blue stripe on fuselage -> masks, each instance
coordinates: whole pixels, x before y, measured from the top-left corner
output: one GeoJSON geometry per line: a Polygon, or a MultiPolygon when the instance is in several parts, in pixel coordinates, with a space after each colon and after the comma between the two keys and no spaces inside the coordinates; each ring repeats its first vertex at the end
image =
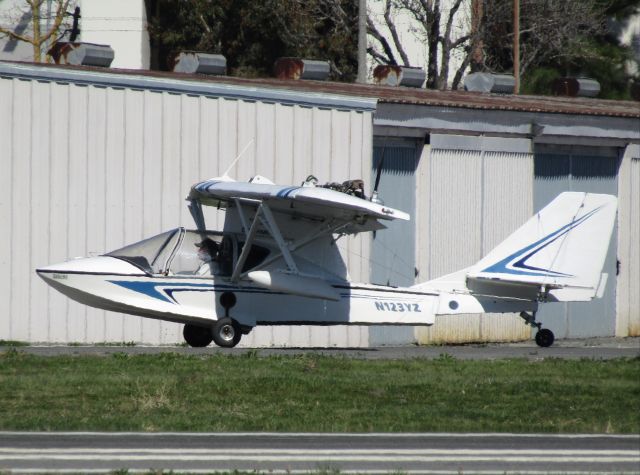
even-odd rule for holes
{"type": "Polygon", "coordinates": [[[214,290],[214,285],[207,283],[186,283],[182,284],[178,283],[143,281],[120,281],[110,280],[109,282],[130,290],[152,297],[156,299],[171,303],[177,303],[171,296],[171,291],[180,289],[183,290],[195,290],[199,291],[206,290],[214,290]],[[167,287],[165,289],[161,287],[167,287]]]}

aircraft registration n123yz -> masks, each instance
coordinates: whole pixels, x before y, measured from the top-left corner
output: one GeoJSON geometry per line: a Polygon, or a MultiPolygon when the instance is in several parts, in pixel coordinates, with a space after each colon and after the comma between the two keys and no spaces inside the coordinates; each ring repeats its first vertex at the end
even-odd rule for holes
{"type": "Polygon", "coordinates": [[[349,282],[346,266],[335,242],[341,236],[385,229],[383,222],[396,219],[409,220],[409,214],[386,206],[376,199],[365,198],[360,181],[320,186],[311,178],[299,186],[279,186],[258,175],[247,182],[237,182],[225,176],[193,185],[187,201],[197,229],[177,228],[101,256],[78,259],[37,269],[37,273],[50,285],[72,299],[93,307],[184,324],[183,336],[188,344],[199,348],[213,342],[222,347],[233,347],[257,325],[433,325],[437,315],[480,313],[519,313],[526,323],[537,328],[536,341],[540,346],[551,346],[555,335],[534,319],[539,305],[545,302],[587,301],[602,294],[607,277],[602,271],[615,220],[617,201],[616,196],[576,192],[562,193],[473,266],[437,279],[405,288],[349,282]],[[225,219],[222,231],[208,231],[204,221],[203,205],[225,209],[225,219]]]}

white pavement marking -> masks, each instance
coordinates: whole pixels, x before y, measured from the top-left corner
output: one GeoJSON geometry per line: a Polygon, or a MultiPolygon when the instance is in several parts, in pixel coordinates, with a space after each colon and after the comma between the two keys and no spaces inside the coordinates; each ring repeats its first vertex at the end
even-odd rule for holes
{"type": "Polygon", "coordinates": [[[224,438],[235,437],[263,437],[267,438],[278,437],[324,437],[328,438],[339,437],[362,438],[408,438],[433,437],[437,438],[448,437],[475,438],[498,437],[521,438],[576,439],[602,438],[613,439],[640,439],[640,435],[634,434],[577,434],[515,433],[450,433],[446,432],[440,433],[369,433],[289,432],[229,432],[225,433],[217,432],[129,432],[59,431],[54,432],[40,431],[0,431],[0,437],[7,435],[33,435],[37,436],[44,435],[49,436],[53,434],[61,436],[96,436],[119,437],[125,436],[156,437],[220,437],[224,438]]]}
{"type": "MultiPolygon", "coordinates": [[[[184,462],[384,462],[388,463],[409,462],[495,462],[540,463],[540,456],[503,456],[497,457],[492,455],[482,456],[439,455],[427,456],[391,456],[367,455],[336,455],[326,456],[304,455],[235,455],[231,454],[223,455],[194,455],[190,456],[178,455],[167,456],[163,455],[91,455],[15,455],[1,456],[0,461],[88,461],[93,462],[124,461],[128,462],[145,461],[184,462]]],[[[604,463],[609,464],[613,462],[624,463],[640,462],[640,458],[636,456],[620,457],[555,456],[545,458],[546,463],[604,463]]]]}
{"type": "MultiPolygon", "coordinates": [[[[468,470],[466,469],[462,472],[459,470],[444,470],[414,469],[406,470],[402,469],[400,473],[408,475],[460,475],[460,473],[467,475],[495,475],[497,470],[468,470]]],[[[300,470],[282,469],[268,469],[269,475],[289,475],[297,473],[301,473],[317,474],[319,469],[300,470]]],[[[516,473],[519,475],[549,475],[549,470],[523,470],[519,469],[514,472],[499,470],[498,472],[506,474],[511,473],[516,473]]],[[[171,470],[174,474],[184,472],[192,474],[212,474],[212,469],[205,469],[180,468],[171,470]]],[[[358,470],[342,470],[338,473],[346,475],[374,474],[379,475],[386,471],[376,470],[358,470]]],[[[113,470],[107,469],[83,468],[81,473],[113,473],[113,470]]],[[[68,473],[77,474],[79,469],[47,469],[45,473],[68,473]]],[[[567,475],[585,475],[585,471],[558,471],[554,470],[552,473],[567,475]]],[[[31,474],[34,473],[34,469],[12,469],[10,474],[23,473],[31,474]]],[[[127,469],[127,473],[142,473],[146,474],[150,473],[150,469],[127,469]]],[[[598,475],[620,475],[620,471],[602,471],[598,470],[598,475]]],[[[626,473],[640,473],[638,472],[623,472],[626,473]]]]}
{"type": "Polygon", "coordinates": [[[496,461],[505,462],[538,463],[543,456],[547,462],[564,463],[585,463],[640,462],[640,452],[635,450],[583,450],[495,449],[399,449],[395,450],[383,449],[162,449],[146,448],[142,449],[66,448],[51,448],[43,449],[2,447],[0,451],[0,461],[35,460],[104,461],[165,461],[178,462],[183,461],[210,462],[214,461],[309,462],[334,461],[349,462],[439,462],[462,461],[496,461]]]}
{"type": "Polygon", "coordinates": [[[370,454],[375,455],[462,455],[466,456],[481,455],[494,455],[498,456],[511,455],[564,456],[568,455],[579,456],[631,456],[640,461],[640,451],[630,450],[549,449],[428,449],[303,449],[260,449],[256,448],[248,449],[231,448],[217,449],[202,448],[196,449],[146,448],[50,448],[43,449],[14,447],[13,448],[1,447],[0,454],[119,454],[156,454],[169,456],[173,454],[182,455],[190,454],[197,455],[223,455],[234,454],[241,455],[245,454],[254,455],[304,455],[312,453],[316,455],[339,455],[343,454],[362,455],[370,454]]]}
{"type": "MultiPolygon", "coordinates": [[[[570,472],[553,467],[552,473],[586,473],[574,470],[581,464],[589,464],[588,472],[606,473],[615,464],[631,464],[632,468],[624,473],[640,473],[640,449],[590,449],[480,448],[337,448],[333,449],[295,448],[174,448],[135,447],[135,439],[160,444],[154,438],[177,438],[186,444],[188,436],[202,442],[202,437],[214,438],[212,445],[222,438],[254,437],[254,441],[261,444],[270,438],[335,438],[350,437],[355,444],[355,439],[370,440],[389,438],[423,439],[425,443],[438,438],[491,438],[500,443],[498,438],[525,439],[528,446],[532,438],[552,439],[613,440],[640,441],[640,435],[575,434],[435,433],[411,433],[397,434],[375,433],[351,434],[311,433],[177,433],[172,432],[152,433],[119,432],[115,433],[85,432],[15,432],[0,432],[0,437],[23,436],[32,442],[38,436],[53,438],[53,444],[67,436],[66,445],[78,439],[82,445],[85,437],[96,437],[97,442],[108,440],[111,444],[115,437],[131,437],[125,448],[55,447],[38,448],[30,447],[0,447],[0,470],[16,463],[21,464],[22,468],[11,468],[11,473],[26,473],[42,470],[36,467],[47,466],[46,472],[59,473],[109,473],[113,468],[88,470],[80,465],[95,466],[98,462],[114,466],[152,464],[170,465],[173,472],[210,473],[213,469],[199,469],[192,464],[209,464],[221,469],[220,464],[230,464],[229,469],[238,470],[242,464],[246,470],[254,470],[256,465],[269,464],[297,464],[307,466],[331,463],[344,464],[375,463],[379,464],[414,465],[413,469],[401,469],[406,475],[429,474],[455,474],[457,470],[444,470],[414,469],[429,464],[458,464],[473,465],[491,463],[499,463],[497,470],[476,471],[464,469],[464,474],[512,473],[508,467],[502,468],[506,463],[519,468],[515,473],[535,475],[549,472],[537,470],[542,459],[545,464],[557,464],[560,468],[568,466],[575,471],[570,472]],[[51,468],[61,466],[66,461],[71,468],[51,468]],[[32,464],[34,468],[23,468],[32,464]]],[[[315,473],[318,469],[280,470],[275,466],[269,469],[269,473],[315,473]]],[[[385,469],[372,470],[368,469],[340,469],[340,473],[382,473],[385,469]]],[[[149,472],[133,468],[127,471],[131,473],[149,472]]]]}

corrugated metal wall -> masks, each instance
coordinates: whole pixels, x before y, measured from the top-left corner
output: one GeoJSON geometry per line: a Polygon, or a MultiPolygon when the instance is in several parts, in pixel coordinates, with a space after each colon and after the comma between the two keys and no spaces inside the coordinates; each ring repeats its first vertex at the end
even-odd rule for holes
{"type": "MultiPolygon", "coordinates": [[[[412,219],[408,221],[395,220],[384,224],[388,229],[372,234],[371,265],[370,281],[375,284],[409,287],[414,284],[415,274],[415,249],[416,245],[415,204],[417,198],[415,190],[418,149],[422,147],[422,141],[387,137],[377,139],[374,145],[374,161],[371,173],[371,181],[375,183],[378,166],[383,159],[379,189],[379,197],[385,205],[408,212],[412,219]]],[[[396,326],[372,326],[368,334],[371,346],[407,344],[414,341],[414,331],[412,327],[396,326]]]]}
{"type": "MultiPolygon", "coordinates": [[[[473,264],[515,230],[532,215],[532,192],[533,154],[516,151],[524,148],[521,140],[514,149],[508,139],[485,140],[481,137],[463,139],[468,143],[468,147],[446,148],[435,144],[426,146],[419,164],[417,191],[420,198],[417,203],[417,258],[419,273],[417,281],[421,282],[442,276],[473,264]]],[[[530,338],[530,330],[518,316],[509,314],[439,316],[432,328],[416,328],[416,337],[419,343],[481,341],[512,341],[530,338]]]]}
{"type": "Polygon", "coordinates": [[[615,331],[616,336],[640,336],[640,144],[627,145],[622,161],[619,173],[618,186],[619,205],[618,216],[618,247],[619,273],[617,278],[616,299],[617,315],[615,331]]]}
{"type": "MultiPolygon", "coordinates": [[[[44,284],[34,273],[34,268],[76,256],[102,253],[180,225],[193,227],[184,199],[192,183],[221,174],[246,144],[255,140],[230,175],[245,181],[257,172],[279,183],[298,183],[311,173],[323,181],[368,177],[371,169],[372,113],[367,112],[248,101],[124,88],[101,87],[20,79],[0,78],[0,241],[0,339],[40,342],[76,342],[131,341],[156,344],[182,342],[181,325],[110,313],[76,304],[44,284]]],[[[257,329],[242,341],[244,345],[343,346],[367,346],[369,333],[362,327],[268,327],[257,329]]],[[[368,274],[369,239],[340,240],[353,280],[367,280],[368,274]]],[[[212,229],[220,218],[210,216],[209,224],[212,229]]]]}
{"type": "MultiPolygon", "coordinates": [[[[616,147],[581,146],[554,144],[537,144],[535,148],[534,171],[534,211],[542,209],[559,194],[565,191],[578,191],[594,193],[604,193],[617,195],[620,158],[620,149],[616,147]]],[[[615,305],[617,229],[614,229],[612,240],[604,263],[603,272],[609,274],[602,298],[587,302],[569,302],[551,303],[541,306],[537,314],[537,319],[547,328],[554,332],[557,338],[581,338],[601,336],[613,336],[615,331],[616,309],[615,305]]]]}

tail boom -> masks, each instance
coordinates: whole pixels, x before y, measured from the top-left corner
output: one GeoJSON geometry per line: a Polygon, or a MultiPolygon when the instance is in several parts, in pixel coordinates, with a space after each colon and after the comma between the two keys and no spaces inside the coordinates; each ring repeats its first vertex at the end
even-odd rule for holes
{"type": "Polygon", "coordinates": [[[441,278],[415,286],[419,290],[436,290],[442,294],[439,314],[490,312],[536,311],[538,302],[561,301],[586,301],[601,295],[607,275],[602,272],[615,221],[617,198],[611,195],[571,192],[567,192],[560,195],[473,266],[441,278]],[[464,304],[452,309],[448,302],[456,299],[449,299],[449,295],[466,295],[458,300],[464,304]]]}

